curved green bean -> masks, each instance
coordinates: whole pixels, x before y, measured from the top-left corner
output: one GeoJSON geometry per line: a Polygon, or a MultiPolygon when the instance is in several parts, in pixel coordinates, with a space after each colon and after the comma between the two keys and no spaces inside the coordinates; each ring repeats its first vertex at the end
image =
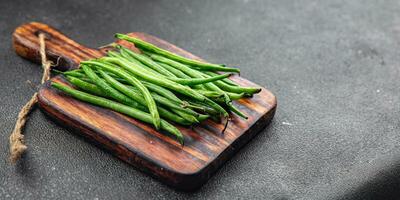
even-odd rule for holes
{"type": "Polygon", "coordinates": [[[168,78],[171,80],[180,84],[185,85],[190,85],[188,86],[202,84],[212,82],[219,80],[224,79],[232,75],[231,73],[225,73],[227,74],[223,74],[216,76],[204,78],[194,78],[188,79],[172,78],[168,78]]]}
{"type": "MultiPolygon", "coordinates": [[[[235,86],[239,86],[239,85],[230,79],[226,78],[228,79],[224,79],[220,80],[230,85],[235,86]]],[[[202,73],[204,73],[210,76],[214,76],[218,75],[217,73],[209,71],[202,71],[202,73]]]]}

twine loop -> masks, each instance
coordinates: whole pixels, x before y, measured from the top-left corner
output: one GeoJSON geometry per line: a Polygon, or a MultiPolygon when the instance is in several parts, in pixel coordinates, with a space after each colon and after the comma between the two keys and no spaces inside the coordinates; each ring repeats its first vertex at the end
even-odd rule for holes
{"type": "MultiPolygon", "coordinates": [[[[23,153],[27,150],[27,146],[25,144],[24,140],[24,136],[22,133],[30,112],[35,105],[38,101],[38,94],[39,93],[35,92],[29,101],[24,105],[19,113],[14,129],[9,138],[10,142],[10,159],[11,163],[16,163],[21,157],[23,153]]],[[[41,85],[45,82],[50,79],[50,69],[53,63],[51,61],[47,60],[45,48],[45,33],[39,33],[38,38],[39,38],[39,42],[41,61],[43,69],[43,73],[41,81],[41,85]]]]}

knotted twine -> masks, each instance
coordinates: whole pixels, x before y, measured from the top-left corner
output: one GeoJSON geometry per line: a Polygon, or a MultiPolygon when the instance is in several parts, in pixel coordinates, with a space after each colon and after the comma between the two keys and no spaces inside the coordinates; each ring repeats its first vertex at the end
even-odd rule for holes
{"type": "MultiPolygon", "coordinates": [[[[22,130],[27,120],[29,114],[32,109],[38,101],[38,94],[36,91],[31,98],[23,107],[19,113],[14,129],[9,138],[10,142],[10,159],[11,163],[16,163],[20,158],[27,148],[24,141],[24,135],[22,134],[22,130]]],[[[39,40],[41,62],[43,69],[43,73],[41,81],[42,84],[50,78],[50,70],[52,62],[47,60],[46,56],[45,47],[45,34],[40,32],[38,36],[39,40]]]]}

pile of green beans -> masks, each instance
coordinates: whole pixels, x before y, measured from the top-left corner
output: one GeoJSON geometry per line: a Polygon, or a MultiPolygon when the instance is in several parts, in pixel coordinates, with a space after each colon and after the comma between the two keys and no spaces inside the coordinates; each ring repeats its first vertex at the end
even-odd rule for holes
{"type": "Polygon", "coordinates": [[[225,65],[208,63],[186,58],[139,39],[122,34],[116,34],[117,38],[133,43],[142,53],[136,52],[122,46],[115,45],[115,51],[109,51],[105,57],[80,62],[80,69],[57,73],[62,73],[74,88],[55,82],[51,83],[53,87],[79,100],[122,113],[146,123],[152,124],[157,130],[161,130],[173,136],[183,145],[184,139],[182,133],[173,124],[185,126],[190,126],[200,123],[208,118],[221,123],[221,118],[228,119],[230,111],[247,120],[247,115],[232,104],[232,100],[236,100],[246,97],[250,97],[254,94],[260,92],[262,88],[250,87],[243,87],[227,78],[235,73],[240,73],[240,69],[227,67],[225,65]],[[216,72],[228,72],[220,74],[216,72]]]}

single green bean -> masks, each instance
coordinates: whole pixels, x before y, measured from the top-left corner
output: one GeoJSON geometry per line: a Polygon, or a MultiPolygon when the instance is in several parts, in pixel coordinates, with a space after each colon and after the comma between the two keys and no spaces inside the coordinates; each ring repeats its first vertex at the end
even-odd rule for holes
{"type": "Polygon", "coordinates": [[[201,84],[212,82],[226,78],[232,75],[231,73],[225,73],[227,74],[222,74],[218,76],[209,77],[205,78],[194,78],[188,79],[172,78],[168,78],[171,80],[180,84],[185,85],[189,85],[189,86],[201,84]]]}
{"type": "Polygon", "coordinates": [[[238,93],[240,94],[236,93],[226,92],[232,101],[233,100],[238,100],[246,96],[246,93],[238,93]]]}
{"type": "MultiPolygon", "coordinates": [[[[239,85],[230,79],[227,78],[225,79],[220,80],[230,85],[235,86],[239,86],[239,85]]],[[[217,73],[209,71],[201,71],[204,73],[211,76],[214,76],[219,75],[217,73]]]]}
{"type": "MultiPolygon", "coordinates": [[[[259,93],[261,90],[261,88],[255,87],[248,87],[234,86],[226,83],[222,81],[215,81],[213,83],[223,90],[228,92],[239,93],[245,93],[252,94],[259,93]]],[[[210,77],[210,75],[203,73],[203,77],[210,77]]]]}
{"type": "MultiPolygon", "coordinates": [[[[87,102],[92,104],[110,109],[127,115],[139,120],[143,121],[147,123],[152,123],[153,119],[151,115],[142,111],[122,104],[109,100],[105,98],[96,96],[83,92],[76,90],[58,83],[52,82],[52,86],[58,89],[79,100],[87,102]]],[[[175,127],[164,120],[161,120],[160,124],[160,128],[175,136],[180,143],[183,144],[184,140],[182,133],[175,127]]]]}
{"type": "Polygon", "coordinates": [[[240,73],[240,70],[235,68],[229,68],[222,65],[207,63],[191,59],[181,56],[160,48],[154,45],[144,41],[137,38],[130,37],[126,35],[117,33],[115,36],[120,39],[128,41],[134,43],[136,47],[155,53],[162,55],[169,58],[180,62],[186,64],[206,70],[214,71],[218,71],[235,72],[240,73]]]}
{"type": "Polygon", "coordinates": [[[198,119],[197,117],[198,121],[200,121],[201,122],[209,118],[211,116],[207,115],[205,115],[201,114],[203,115],[199,115],[198,119]]]}
{"type": "Polygon", "coordinates": [[[212,82],[223,90],[228,92],[239,93],[244,93],[252,95],[252,94],[259,93],[261,90],[261,88],[255,87],[245,87],[233,86],[225,83],[221,81],[214,81],[216,82],[212,82]]]}
{"type": "Polygon", "coordinates": [[[184,107],[190,108],[200,112],[206,113],[211,115],[212,116],[220,114],[215,109],[211,108],[207,105],[201,102],[196,102],[192,100],[189,100],[185,101],[184,107]]]}
{"type": "Polygon", "coordinates": [[[80,70],[74,70],[63,72],[62,74],[70,76],[78,77],[76,78],[84,77],[86,76],[83,71],[79,69],[80,70]]]}

